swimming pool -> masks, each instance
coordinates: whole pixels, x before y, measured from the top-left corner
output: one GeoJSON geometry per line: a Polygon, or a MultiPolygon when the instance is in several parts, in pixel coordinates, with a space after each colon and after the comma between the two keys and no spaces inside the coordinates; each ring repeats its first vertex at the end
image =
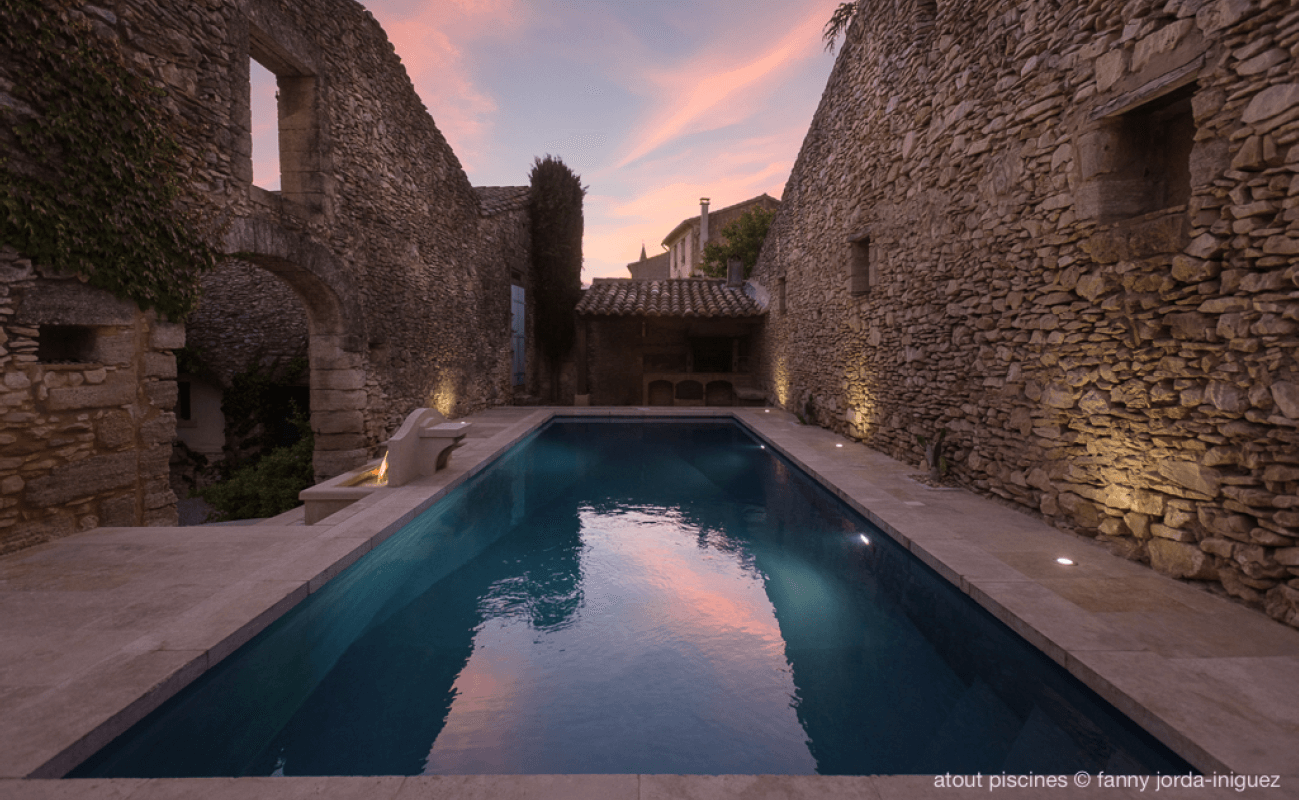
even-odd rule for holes
{"type": "Polygon", "coordinates": [[[730,422],[638,423],[556,420],[420,517],[73,772],[73,776],[154,776],[472,773],[786,773],[871,774],[993,772],[1187,772],[1182,761],[796,469],[730,422]]]}

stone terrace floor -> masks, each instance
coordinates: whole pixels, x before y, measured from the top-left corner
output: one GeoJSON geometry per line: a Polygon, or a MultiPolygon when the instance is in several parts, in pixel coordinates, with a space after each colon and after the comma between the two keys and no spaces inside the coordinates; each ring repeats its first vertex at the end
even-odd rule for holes
{"type": "MultiPolygon", "coordinates": [[[[1243,607],[1136,565],[1025,514],[963,490],[929,488],[909,478],[917,469],[775,410],[498,408],[472,416],[473,432],[438,476],[374,494],[312,527],[301,524],[301,509],[252,526],[95,529],[0,558],[0,798],[329,797],[402,798],[925,798],[991,794],[987,786],[969,791],[936,788],[931,776],[795,777],[767,776],[479,776],[121,780],[53,780],[83,760],[553,415],[733,415],[844,499],[1035,645],[1207,774],[1280,775],[1281,789],[1236,792],[1231,789],[1164,791],[1163,797],[1295,797],[1297,792],[1297,635],[1294,631],[1243,607]],[[1068,569],[1054,563],[1063,554],[1080,562],[1068,569]]],[[[1088,788],[1017,790],[1022,797],[1140,797],[1152,792],[1102,790],[1094,782],[1088,788]]]]}

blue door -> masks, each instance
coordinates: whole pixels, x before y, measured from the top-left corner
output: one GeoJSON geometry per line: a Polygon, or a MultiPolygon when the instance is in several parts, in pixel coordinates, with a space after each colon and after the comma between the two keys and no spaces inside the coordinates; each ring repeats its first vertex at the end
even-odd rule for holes
{"type": "Polygon", "coordinates": [[[523,385],[525,381],[525,291],[523,286],[511,285],[511,331],[512,353],[512,385],[519,386],[523,385]]]}

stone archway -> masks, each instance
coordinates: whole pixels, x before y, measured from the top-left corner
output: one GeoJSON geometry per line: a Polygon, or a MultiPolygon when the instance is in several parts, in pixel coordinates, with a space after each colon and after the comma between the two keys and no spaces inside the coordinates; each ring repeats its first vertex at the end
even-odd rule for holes
{"type": "Polygon", "coordinates": [[[288,231],[271,221],[252,217],[233,220],[222,242],[227,255],[268,271],[288,285],[302,302],[307,314],[311,412],[310,422],[315,442],[313,469],[318,482],[361,464],[369,454],[365,433],[367,340],[359,290],[339,259],[324,246],[300,234],[288,231]]]}

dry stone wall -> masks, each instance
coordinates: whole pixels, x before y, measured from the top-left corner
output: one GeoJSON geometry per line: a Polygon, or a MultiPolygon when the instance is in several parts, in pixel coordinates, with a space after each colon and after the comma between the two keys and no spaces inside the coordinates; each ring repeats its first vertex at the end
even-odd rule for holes
{"type": "MultiPolygon", "coordinates": [[[[290,287],[305,308],[317,477],[335,475],[371,456],[412,408],[431,404],[452,417],[510,399],[509,296],[511,262],[502,252],[527,246],[525,226],[501,226],[493,242],[484,243],[479,201],[458,161],[417,95],[385,32],[366,10],[354,0],[197,0],[185,4],[152,0],[101,0],[72,9],[130,64],[167,93],[158,101],[178,123],[184,168],[178,178],[193,190],[189,201],[223,253],[271,274],[290,287]],[[250,55],[278,76],[282,191],[271,193],[252,186],[249,81],[250,55]]],[[[21,418],[72,466],[98,456],[99,450],[75,447],[64,438],[98,436],[97,415],[121,412],[133,418],[131,439],[134,457],[142,459],[172,438],[175,366],[168,352],[183,345],[183,332],[154,339],[151,319],[132,316],[138,360],[130,362],[140,389],[104,398],[80,385],[48,386],[84,398],[52,422],[21,418]]],[[[0,543],[31,542],[21,525],[81,526],[127,520],[103,509],[108,497],[134,497],[134,523],[167,522],[172,512],[151,513],[165,490],[166,456],[158,457],[162,467],[138,472],[147,488],[108,487],[85,502],[35,504],[27,477],[4,475],[0,543]],[[152,492],[157,472],[163,489],[152,492]]],[[[99,380],[95,369],[75,377],[2,356],[5,385],[99,380]]],[[[26,294],[41,294],[59,284],[32,272],[22,253],[11,253],[2,268],[21,277],[26,294]]],[[[0,63],[0,101],[29,114],[22,87],[0,63]]],[[[15,441],[0,447],[3,465],[28,456],[15,441]]],[[[219,308],[215,299],[205,309],[216,317],[231,317],[237,310],[219,308]]],[[[5,334],[20,343],[27,326],[5,334]]],[[[11,414],[40,414],[16,406],[11,414]]],[[[114,362],[124,376],[129,362],[114,362]]]]}
{"type": "Polygon", "coordinates": [[[308,356],[308,329],[306,313],[302,302],[287,284],[262,268],[232,258],[223,262],[215,270],[203,276],[201,305],[186,321],[186,346],[195,353],[205,371],[205,376],[224,389],[229,387],[234,376],[254,368],[274,368],[308,356]]]}
{"type": "Polygon", "coordinates": [[[957,0],[935,4],[883,0],[862,7],[850,29],[792,174],[754,276],[776,299],[765,326],[764,375],[774,401],[901,459],[920,462],[918,438],[946,430],[952,476],[970,488],[1008,500],[1163,572],[1232,596],[1294,626],[1297,594],[1297,17],[1295,4],[1281,0],[1095,0],[1088,2],[957,0]]]}
{"type": "Polygon", "coordinates": [[[0,249],[0,452],[0,554],[73,532],[103,525],[163,525],[176,523],[175,499],[168,485],[168,466],[175,423],[176,363],[171,351],[184,342],[184,329],[73,279],[44,276],[10,249],[0,249]]]}

